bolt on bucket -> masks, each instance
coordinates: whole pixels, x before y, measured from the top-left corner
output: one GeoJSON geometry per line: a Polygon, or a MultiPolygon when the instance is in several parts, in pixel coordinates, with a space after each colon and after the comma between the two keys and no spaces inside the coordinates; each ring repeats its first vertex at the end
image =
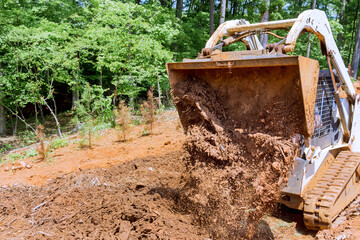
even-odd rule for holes
{"type": "MultiPolygon", "coordinates": [[[[254,131],[267,133],[272,132],[277,135],[282,135],[286,132],[295,132],[304,136],[306,140],[310,140],[314,127],[314,111],[319,70],[318,61],[300,56],[274,55],[243,56],[239,51],[230,53],[221,53],[210,59],[185,60],[180,63],[167,63],[167,70],[176,106],[183,126],[186,132],[190,125],[196,124],[201,125],[204,119],[210,120],[211,116],[224,114],[224,117],[232,118],[237,128],[249,132],[254,131]],[[211,92],[207,88],[216,95],[217,100],[227,113],[217,112],[216,107],[204,107],[198,111],[200,107],[196,101],[191,101],[190,93],[192,88],[196,88],[199,84],[203,87],[198,97],[205,96],[211,92]],[[179,99],[188,99],[188,101],[179,101],[179,99]],[[196,116],[202,114],[201,118],[196,116]]],[[[215,127],[222,124],[214,122],[215,127]]]]}

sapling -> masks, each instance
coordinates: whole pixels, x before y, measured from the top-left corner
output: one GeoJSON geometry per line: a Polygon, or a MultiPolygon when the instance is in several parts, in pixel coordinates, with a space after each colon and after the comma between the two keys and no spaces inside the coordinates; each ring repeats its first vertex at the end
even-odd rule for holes
{"type": "Polygon", "coordinates": [[[90,86],[88,82],[82,93],[80,100],[76,104],[76,115],[73,120],[79,127],[79,132],[83,138],[80,142],[81,147],[85,146],[86,141],[90,148],[92,147],[93,137],[95,133],[95,128],[99,123],[103,123],[112,119],[113,113],[110,107],[111,101],[109,97],[103,97],[104,90],[100,88],[95,86],[90,86]]]}
{"type": "Polygon", "coordinates": [[[81,147],[85,146],[84,142],[88,142],[88,147],[91,148],[92,146],[92,139],[95,117],[95,109],[93,108],[94,104],[95,97],[92,93],[90,85],[87,83],[83,93],[82,92],[81,99],[77,102],[76,106],[77,106],[75,110],[76,112],[75,122],[77,122],[77,125],[81,125],[81,127],[79,132],[83,137],[84,138],[79,141],[81,147]],[[82,122],[83,124],[80,123],[82,122]]]}
{"type": "Polygon", "coordinates": [[[45,136],[43,132],[44,128],[44,126],[40,124],[37,128],[36,130],[36,134],[38,141],[39,139],[39,144],[36,148],[36,149],[38,152],[41,159],[41,160],[45,161],[48,157],[50,147],[46,145],[44,141],[45,136]]]}
{"type": "Polygon", "coordinates": [[[153,129],[153,125],[155,121],[155,114],[156,106],[154,103],[154,99],[153,94],[154,88],[153,86],[148,90],[147,95],[148,99],[141,105],[141,112],[143,116],[148,129],[150,134],[151,134],[153,129]]]}
{"type": "Polygon", "coordinates": [[[114,111],[114,115],[116,118],[116,130],[118,131],[118,135],[119,141],[121,138],[121,141],[126,141],[126,135],[129,130],[130,126],[130,114],[129,109],[126,105],[121,99],[118,106],[119,107],[115,110],[114,111]]]}

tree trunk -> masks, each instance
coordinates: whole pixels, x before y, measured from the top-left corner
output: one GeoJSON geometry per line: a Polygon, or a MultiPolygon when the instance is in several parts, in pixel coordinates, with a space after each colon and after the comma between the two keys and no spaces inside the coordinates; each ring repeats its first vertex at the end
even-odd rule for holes
{"type": "Polygon", "coordinates": [[[355,26],[356,22],[359,9],[360,1],[358,1],[356,11],[356,13],[353,20],[352,33],[350,44],[348,58],[348,65],[350,64],[350,60],[352,51],[353,37],[354,39],[355,26]]]}
{"type": "Polygon", "coordinates": [[[159,110],[161,107],[161,103],[162,105],[161,98],[161,91],[159,79],[159,76],[157,76],[157,83],[158,91],[158,95],[159,103],[158,101],[159,110]]]}
{"type": "Polygon", "coordinates": [[[352,60],[351,67],[351,76],[356,79],[359,66],[360,56],[360,18],[359,20],[356,35],[355,43],[354,47],[352,60]]]}
{"type": "Polygon", "coordinates": [[[214,31],[214,0],[210,0],[210,35],[212,35],[214,31]]]}
{"type": "MultiPolygon", "coordinates": [[[[15,117],[15,122],[13,132],[14,137],[17,133],[18,123],[18,119],[19,118],[15,117]]],[[[18,109],[18,107],[15,108],[18,109]]]]}
{"type": "Polygon", "coordinates": [[[237,12],[238,3],[236,0],[233,5],[233,10],[232,15],[235,16],[237,12]]]}
{"type": "Polygon", "coordinates": [[[52,94],[52,99],[54,107],[54,112],[57,116],[57,107],[55,99],[53,95],[52,94]]]}
{"type": "Polygon", "coordinates": [[[168,3],[167,5],[167,0],[160,0],[160,2],[161,6],[166,7],[167,7],[168,3]]]}
{"type": "Polygon", "coordinates": [[[100,84],[101,88],[103,88],[103,84],[102,75],[102,66],[100,66],[100,84]]]}
{"type": "MultiPolygon", "coordinates": [[[[57,114],[57,107],[54,95],[53,94],[52,92],[51,96],[54,106],[54,112],[56,116],[57,114]]],[[[54,74],[53,72],[52,79],[52,83],[54,79],[54,74]]]]}
{"type": "Polygon", "coordinates": [[[43,123],[45,123],[45,119],[43,111],[42,105],[43,104],[39,103],[39,108],[41,116],[43,123]]]}
{"type": "MultiPolygon", "coordinates": [[[[3,104],[2,99],[2,85],[0,81],[0,135],[6,135],[6,124],[5,113],[3,104]]],[[[0,65],[0,78],[2,75],[1,62],[0,65]]]]}
{"type": "MultiPolygon", "coordinates": [[[[310,55],[311,43],[311,33],[309,33],[308,36],[308,40],[307,53],[307,57],[311,56],[310,55]]],[[[312,7],[312,9],[315,9],[316,4],[316,0],[313,0],[312,7]]]]}
{"type": "MultiPolygon", "coordinates": [[[[4,107],[1,99],[1,95],[0,97],[0,134],[1,136],[6,135],[6,123],[4,107]]],[[[0,96],[1,94],[1,88],[0,90],[0,96]]]]}
{"type": "MultiPolygon", "coordinates": [[[[26,122],[26,120],[22,111],[21,108],[19,108],[15,110],[19,110],[19,112],[21,115],[21,116],[20,118],[20,116],[17,115],[17,118],[19,118],[21,121],[25,123],[26,129],[27,130],[28,130],[28,126],[29,126],[26,122]],[[21,120],[21,119],[22,116],[22,119],[24,120],[21,120]]],[[[16,116],[13,112],[12,114],[16,116]]]]}
{"type": "MultiPolygon", "coordinates": [[[[261,18],[261,22],[268,22],[269,20],[270,13],[269,9],[270,5],[270,0],[265,0],[266,2],[266,10],[263,14],[262,12],[261,18]]],[[[268,43],[268,34],[263,34],[261,35],[260,36],[260,41],[263,47],[265,48],[268,43]]]]}
{"type": "Polygon", "coordinates": [[[79,91],[75,90],[72,90],[72,108],[73,110],[76,109],[77,103],[78,100],[79,102],[79,91]]]}
{"type": "Polygon", "coordinates": [[[43,101],[50,111],[50,112],[53,116],[56,123],[57,128],[59,136],[61,139],[63,138],[60,127],[60,124],[58,120],[56,115],[55,115],[53,111],[44,98],[43,100],[42,98],[43,101]]]}
{"type": "MultiPolygon", "coordinates": [[[[30,125],[26,122],[24,117],[22,118],[16,113],[14,112],[9,108],[4,105],[1,105],[4,107],[12,114],[22,121],[25,125],[26,127],[26,131],[29,127],[32,131],[36,132],[36,130],[30,125]]],[[[22,113],[20,109],[19,108],[20,113],[22,113]]]]}
{"type": "MultiPolygon", "coordinates": [[[[346,4],[346,0],[342,0],[342,6],[340,14],[339,19],[340,24],[343,24],[345,10],[346,4]]],[[[337,37],[338,43],[338,44],[341,48],[342,43],[341,45],[342,41],[342,33],[339,33],[337,37]]]]}
{"type": "Polygon", "coordinates": [[[226,0],[221,0],[221,5],[220,20],[220,24],[224,23],[225,19],[226,7],[226,0]]]}
{"type": "Polygon", "coordinates": [[[76,109],[77,105],[77,101],[79,101],[79,92],[78,88],[79,82],[79,68],[80,68],[78,65],[76,76],[76,80],[75,78],[76,84],[75,89],[72,90],[72,110],[76,109]]]}
{"type": "Polygon", "coordinates": [[[181,19],[182,15],[183,7],[183,0],[177,0],[176,7],[176,17],[180,19],[181,19]]]}
{"type": "Polygon", "coordinates": [[[37,127],[39,124],[38,118],[38,114],[37,105],[35,101],[34,105],[35,115],[35,121],[37,127]]]}

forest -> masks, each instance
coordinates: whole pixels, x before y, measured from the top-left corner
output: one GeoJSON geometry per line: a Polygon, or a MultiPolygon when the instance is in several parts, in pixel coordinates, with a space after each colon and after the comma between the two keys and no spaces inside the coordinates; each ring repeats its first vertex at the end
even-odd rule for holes
{"type": "MultiPolygon", "coordinates": [[[[137,111],[147,95],[147,91],[152,87],[161,107],[172,106],[170,86],[165,69],[165,63],[181,61],[185,58],[196,58],[210,36],[221,22],[233,19],[244,19],[252,23],[295,18],[304,10],[315,8],[325,11],[331,24],[333,34],[351,76],[356,80],[359,73],[360,43],[359,0],[258,0],[254,1],[244,0],[175,0],[144,0],[126,1],[104,0],[2,0],[0,4],[0,135],[16,135],[23,131],[35,132],[36,126],[45,121],[46,116],[56,122],[57,132],[61,138],[63,129],[57,118],[62,112],[73,111],[78,122],[88,121],[80,113],[87,112],[99,122],[111,124],[114,120],[114,112],[120,101],[124,101],[133,111],[137,111]],[[77,106],[88,106],[77,111],[77,106]]],[[[308,55],[320,61],[321,69],[327,66],[316,37],[304,34],[298,41],[294,54],[308,55]]],[[[273,38],[261,37],[262,44],[266,45],[273,38]]],[[[236,45],[224,50],[238,50],[243,46],[236,45]]]]}

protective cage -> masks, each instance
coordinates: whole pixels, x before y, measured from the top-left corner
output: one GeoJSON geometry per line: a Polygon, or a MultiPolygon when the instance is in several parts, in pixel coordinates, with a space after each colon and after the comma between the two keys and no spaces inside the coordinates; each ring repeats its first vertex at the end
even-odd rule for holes
{"type": "MultiPolygon", "coordinates": [[[[314,130],[313,135],[311,141],[311,145],[318,146],[324,148],[336,142],[339,138],[339,131],[340,121],[339,119],[335,121],[335,116],[337,108],[335,100],[333,83],[330,72],[329,70],[321,70],[319,73],[316,101],[315,100],[314,119],[314,130]]],[[[339,78],[335,80],[339,82],[339,78]]]]}

